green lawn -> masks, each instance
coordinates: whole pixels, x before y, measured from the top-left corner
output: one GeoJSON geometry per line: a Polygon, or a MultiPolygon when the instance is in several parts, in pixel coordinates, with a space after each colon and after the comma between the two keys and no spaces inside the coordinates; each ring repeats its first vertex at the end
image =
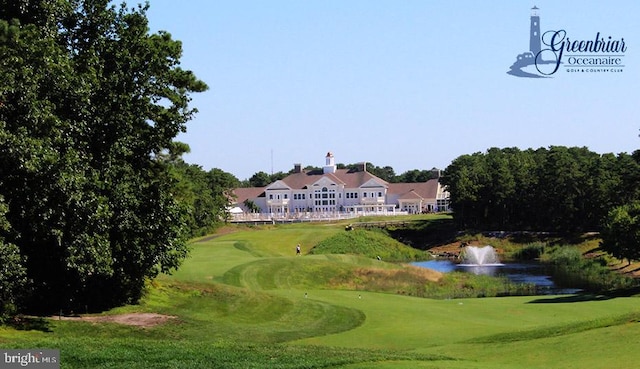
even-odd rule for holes
{"type": "Polygon", "coordinates": [[[321,241],[344,231],[343,224],[295,224],[241,229],[237,232],[193,243],[191,256],[174,275],[161,277],[154,281],[141,305],[118,308],[106,313],[153,312],[176,316],[167,323],[151,328],[141,328],[108,323],[96,323],[47,319],[35,322],[32,330],[0,329],[0,348],[60,348],[63,368],[442,368],[634,368],[640,360],[640,300],[636,297],[604,298],[600,297],[550,296],[438,300],[364,291],[331,288],[333,277],[352,270],[370,268],[391,270],[402,266],[357,255],[308,255],[309,250],[321,241]],[[295,256],[296,243],[302,244],[303,256],[295,256]]]}

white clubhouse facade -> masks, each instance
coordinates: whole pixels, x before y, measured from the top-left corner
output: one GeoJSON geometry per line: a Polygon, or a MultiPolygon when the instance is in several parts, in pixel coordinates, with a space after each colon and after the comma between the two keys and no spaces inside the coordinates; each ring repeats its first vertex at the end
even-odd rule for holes
{"type": "Polygon", "coordinates": [[[337,169],[334,156],[330,151],[325,158],[325,166],[320,170],[304,171],[301,164],[295,164],[294,169],[290,175],[265,187],[241,188],[234,190],[234,209],[239,209],[234,216],[237,220],[255,218],[257,214],[251,214],[247,203],[250,202],[260,209],[260,214],[275,218],[299,219],[316,217],[331,218],[338,218],[344,215],[356,216],[373,214],[392,215],[428,212],[449,211],[449,195],[441,186],[438,178],[419,183],[390,183],[368,172],[365,163],[360,163],[356,169],[337,169]]]}

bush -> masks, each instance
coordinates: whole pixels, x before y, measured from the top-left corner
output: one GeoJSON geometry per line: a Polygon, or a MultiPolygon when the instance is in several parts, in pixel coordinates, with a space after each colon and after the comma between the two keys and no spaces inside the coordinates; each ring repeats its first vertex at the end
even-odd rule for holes
{"type": "Polygon", "coordinates": [[[576,247],[560,246],[552,249],[546,255],[547,262],[553,266],[552,272],[555,279],[575,288],[580,288],[592,292],[600,293],[609,291],[632,288],[638,285],[637,281],[628,276],[620,274],[610,270],[604,260],[584,258],[581,252],[576,247]]]}
{"type": "Polygon", "coordinates": [[[537,242],[535,243],[529,244],[517,250],[511,255],[514,260],[534,260],[540,258],[544,254],[545,248],[545,243],[537,242]]]}

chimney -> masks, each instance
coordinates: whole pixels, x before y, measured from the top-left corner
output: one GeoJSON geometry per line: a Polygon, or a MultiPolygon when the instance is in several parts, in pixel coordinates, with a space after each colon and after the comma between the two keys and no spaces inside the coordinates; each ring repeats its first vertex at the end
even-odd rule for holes
{"type": "Polygon", "coordinates": [[[302,168],[300,163],[296,163],[295,165],[294,163],[294,169],[293,173],[300,173],[302,172],[302,168]]]}
{"type": "Polygon", "coordinates": [[[366,162],[361,162],[357,164],[357,171],[362,172],[366,172],[366,162]]]}

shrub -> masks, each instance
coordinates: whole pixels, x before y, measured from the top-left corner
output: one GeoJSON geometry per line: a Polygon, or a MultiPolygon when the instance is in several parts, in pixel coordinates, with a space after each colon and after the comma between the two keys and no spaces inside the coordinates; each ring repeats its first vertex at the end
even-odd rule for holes
{"type": "Polygon", "coordinates": [[[581,252],[576,247],[564,246],[558,246],[550,250],[546,255],[547,262],[553,266],[552,271],[555,279],[575,288],[580,288],[592,292],[605,292],[615,290],[632,288],[638,285],[637,281],[628,276],[620,274],[610,270],[604,260],[592,258],[584,258],[581,252]]]}
{"type": "Polygon", "coordinates": [[[534,260],[540,258],[544,253],[545,248],[545,244],[540,242],[529,244],[517,250],[511,255],[514,260],[534,260]]]}
{"type": "Polygon", "coordinates": [[[439,298],[465,298],[488,297],[530,295],[535,294],[536,285],[524,283],[520,284],[511,282],[507,277],[494,277],[483,275],[477,275],[470,273],[452,272],[446,274],[438,282],[426,284],[425,288],[420,297],[439,298]]]}

